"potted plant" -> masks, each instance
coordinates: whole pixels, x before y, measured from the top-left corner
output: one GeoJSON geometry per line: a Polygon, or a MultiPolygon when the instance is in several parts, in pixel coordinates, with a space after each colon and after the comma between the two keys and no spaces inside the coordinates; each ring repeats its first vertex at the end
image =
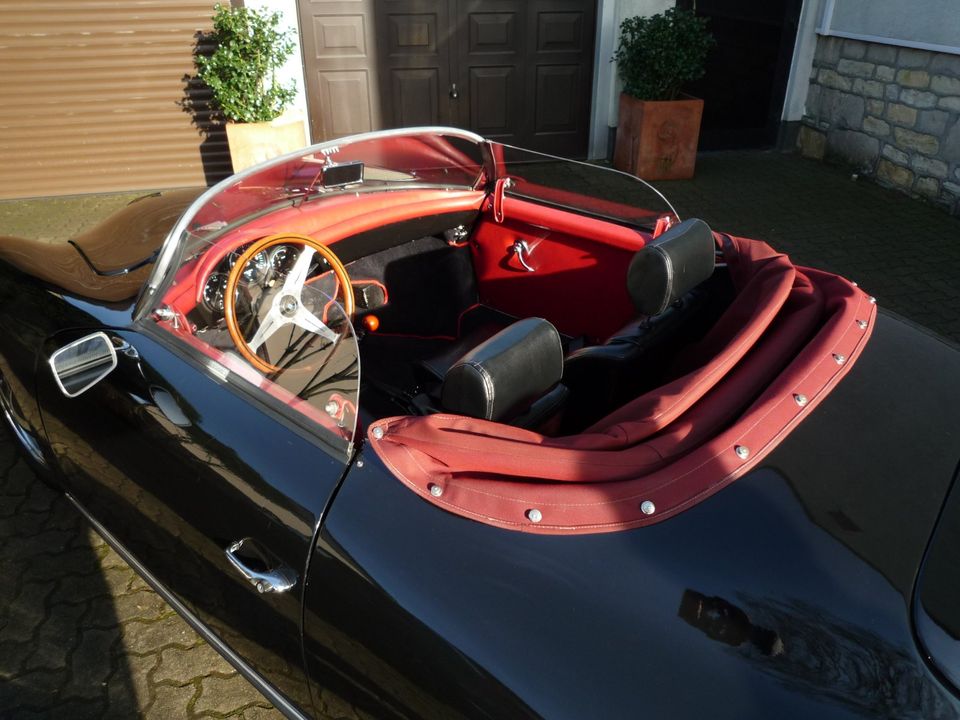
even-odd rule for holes
{"type": "Polygon", "coordinates": [[[706,26],[706,19],[697,17],[693,11],[673,7],[663,13],[647,17],[630,17],[621,24],[620,42],[614,57],[624,86],[620,98],[619,117],[613,166],[646,179],[683,179],[693,177],[703,104],[702,100],[679,94],[682,84],[702,78],[707,53],[714,41],[706,26]]]}
{"type": "Polygon", "coordinates": [[[199,77],[212,91],[215,108],[225,122],[234,172],[301,147],[307,143],[302,118],[287,118],[282,115],[296,95],[295,83],[281,84],[275,74],[292,52],[294,45],[289,32],[279,30],[281,19],[279,13],[267,13],[244,7],[232,7],[216,4],[214,13],[212,38],[216,47],[210,55],[196,57],[199,77]]]}

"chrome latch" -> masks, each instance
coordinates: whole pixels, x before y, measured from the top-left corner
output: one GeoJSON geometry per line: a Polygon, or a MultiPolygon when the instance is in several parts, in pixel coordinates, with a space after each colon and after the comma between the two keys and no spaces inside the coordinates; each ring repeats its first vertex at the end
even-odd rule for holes
{"type": "Polygon", "coordinates": [[[535,270],[529,263],[527,259],[531,252],[530,248],[526,241],[517,239],[513,244],[512,249],[522,267],[529,272],[534,272],[535,270]]]}

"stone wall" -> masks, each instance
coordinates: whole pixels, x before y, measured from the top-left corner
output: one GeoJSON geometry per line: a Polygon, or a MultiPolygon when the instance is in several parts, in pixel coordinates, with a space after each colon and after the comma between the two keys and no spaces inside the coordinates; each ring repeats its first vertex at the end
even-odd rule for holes
{"type": "Polygon", "coordinates": [[[817,159],[834,158],[851,164],[862,174],[874,178],[880,183],[932,201],[960,216],[960,56],[831,37],[819,36],[798,146],[803,154],[817,159]]]}

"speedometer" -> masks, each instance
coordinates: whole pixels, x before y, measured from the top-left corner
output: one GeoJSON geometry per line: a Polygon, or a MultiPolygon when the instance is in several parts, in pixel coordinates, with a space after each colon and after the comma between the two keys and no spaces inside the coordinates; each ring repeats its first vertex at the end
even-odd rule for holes
{"type": "MultiPolygon", "coordinates": [[[[258,282],[264,278],[270,265],[270,258],[267,251],[262,251],[249,260],[242,273],[243,279],[248,282],[258,282]]],[[[230,254],[228,260],[228,264],[231,269],[239,258],[241,254],[239,250],[230,254]]]]}

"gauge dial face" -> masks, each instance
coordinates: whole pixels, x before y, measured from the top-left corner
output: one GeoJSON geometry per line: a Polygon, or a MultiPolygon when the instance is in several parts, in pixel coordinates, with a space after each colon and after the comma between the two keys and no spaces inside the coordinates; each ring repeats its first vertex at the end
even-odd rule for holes
{"type": "Polygon", "coordinates": [[[294,248],[286,245],[282,245],[273,249],[270,255],[270,264],[275,272],[285,272],[289,270],[296,258],[297,254],[294,248]]]}
{"type": "Polygon", "coordinates": [[[215,272],[210,275],[203,289],[203,300],[207,307],[213,311],[222,313],[224,310],[224,293],[227,280],[227,276],[225,273],[215,272]]]}
{"type": "MultiPolygon", "coordinates": [[[[248,282],[259,282],[264,278],[270,265],[270,257],[267,250],[258,253],[248,261],[242,273],[242,278],[248,282]]],[[[232,253],[228,257],[228,266],[231,270],[241,255],[239,250],[232,253]]]]}

